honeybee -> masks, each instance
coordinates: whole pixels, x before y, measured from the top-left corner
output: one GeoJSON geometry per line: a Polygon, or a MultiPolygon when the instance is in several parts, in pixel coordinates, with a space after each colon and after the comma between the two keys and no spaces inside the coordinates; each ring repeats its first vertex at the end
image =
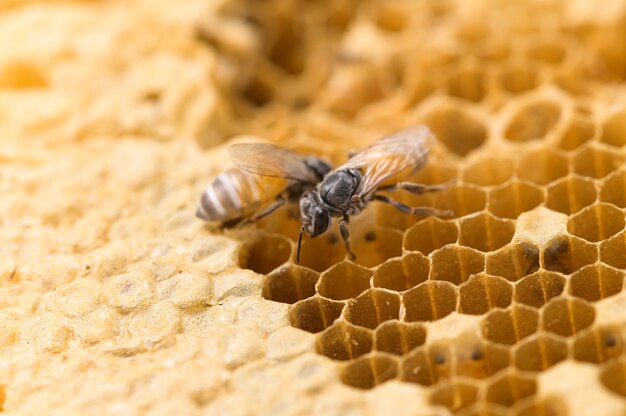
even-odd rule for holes
{"type": "Polygon", "coordinates": [[[339,224],[340,232],[350,259],[357,258],[350,248],[350,238],[347,226],[350,216],[360,213],[370,201],[375,200],[390,204],[405,214],[450,216],[453,211],[439,210],[428,207],[411,207],[378,192],[404,190],[414,194],[438,191],[446,188],[449,184],[425,185],[402,181],[423,166],[427,161],[430,150],[435,142],[435,137],[426,126],[421,125],[404,129],[383,137],[370,146],[350,157],[347,162],[326,175],[316,188],[305,192],[300,201],[300,212],[302,224],[299,235],[296,262],[299,262],[303,234],[305,232],[312,238],[324,233],[329,228],[332,217],[340,217],[339,224]]]}
{"type": "Polygon", "coordinates": [[[230,158],[235,166],[218,175],[215,179],[204,191],[197,207],[196,216],[204,220],[221,222],[225,227],[231,227],[244,222],[256,221],[270,214],[284,204],[297,202],[306,191],[313,189],[332,168],[324,159],[312,156],[305,156],[271,144],[261,143],[236,144],[229,147],[230,158]]]}

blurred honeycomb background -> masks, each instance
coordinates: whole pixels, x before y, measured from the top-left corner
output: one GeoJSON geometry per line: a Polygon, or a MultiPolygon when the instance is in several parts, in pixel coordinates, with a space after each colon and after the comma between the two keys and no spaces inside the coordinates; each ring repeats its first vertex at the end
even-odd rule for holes
{"type": "Polygon", "coordinates": [[[626,262],[626,82],[626,2],[574,0],[378,0],[196,0],[68,1],[4,0],[0,4],[0,407],[11,414],[368,415],[404,414],[515,415],[613,415],[626,413],[626,292],[624,286],[626,262]],[[267,140],[340,163],[351,152],[394,130],[418,123],[428,124],[439,139],[428,164],[411,179],[426,184],[455,183],[441,192],[418,196],[395,193],[403,203],[454,210],[453,218],[410,217],[375,202],[350,224],[356,260],[348,262],[337,232],[304,241],[301,265],[294,263],[294,240],[300,225],[288,206],[255,225],[225,231],[194,219],[194,207],[203,188],[229,164],[226,149],[231,142],[267,140]]]}

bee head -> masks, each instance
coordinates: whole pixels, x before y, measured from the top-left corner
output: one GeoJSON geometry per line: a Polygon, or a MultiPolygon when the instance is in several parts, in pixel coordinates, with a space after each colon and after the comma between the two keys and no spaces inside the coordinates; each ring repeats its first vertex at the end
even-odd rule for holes
{"type": "Polygon", "coordinates": [[[304,232],[308,233],[311,237],[315,237],[323,233],[330,227],[331,217],[329,210],[320,202],[318,194],[314,191],[309,191],[303,195],[300,201],[300,208],[302,225],[298,239],[298,246],[296,256],[296,262],[299,263],[302,237],[304,232]]]}

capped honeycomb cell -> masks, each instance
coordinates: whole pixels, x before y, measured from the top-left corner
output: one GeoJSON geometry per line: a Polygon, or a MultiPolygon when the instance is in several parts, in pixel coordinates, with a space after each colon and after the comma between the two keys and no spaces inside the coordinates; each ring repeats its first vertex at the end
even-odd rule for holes
{"type": "Polygon", "coordinates": [[[513,176],[514,168],[514,161],[506,156],[500,156],[496,157],[490,156],[482,155],[465,167],[462,173],[462,177],[463,181],[480,186],[495,186],[507,182],[513,176]]]}
{"type": "Polygon", "coordinates": [[[625,222],[624,219],[624,214],[621,210],[610,204],[599,203],[589,206],[568,219],[568,231],[572,234],[582,238],[588,241],[595,242],[609,238],[624,229],[625,222]]]}
{"type": "Polygon", "coordinates": [[[568,161],[564,156],[550,149],[537,149],[526,154],[520,159],[517,172],[517,177],[528,181],[538,185],[545,185],[567,175],[568,173],[568,161]]]}
{"type": "Polygon", "coordinates": [[[557,147],[563,150],[570,151],[577,149],[594,137],[595,133],[595,126],[589,118],[581,115],[574,115],[568,122],[566,127],[557,140],[557,147]]]}
{"type": "Polygon", "coordinates": [[[488,341],[481,342],[483,343],[463,345],[457,345],[456,350],[455,375],[469,377],[479,379],[484,379],[496,373],[510,365],[510,347],[508,346],[495,344],[488,341]]]}
{"type": "Polygon", "coordinates": [[[277,269],[281,265],[287,262],[291,254],[291,244],[289,240],[281,235],[273,234],[261,234],[253,243],[249,250],[245,267],[254,271],[260,274],[267,274],[273,270],[277,269]]]}
{"type": "Polygon", "coordinates": [[[457,291],[454,285],[448,282],[438,281],[427,281],[402,294],[402,300],[405,310],[405,320],[409,322],[416,321],[430,321],[440,319],[450,314],[456,309],[457,303],[457,291]]]}
{"type": "Polygon", "coordinates": [[[475,383],[470,380],[455,379],[437,386],[431,393],[430,400],[432,404],[445,406],[452,411],[456,412],[474,404],[477,400],[479,388],[475,383]]]}
{"type": "Polygon", "coordinates": [[[575,298],[558,297],[553,299],[542,308],[542,327],[543,329],[565,337],[571,336],[592,325],[595,319],[595,310],[593,306],[582,300],[575,298]]]}
{"type": "Polygon", "coordinates": [[[524,277],[537,271],[540,266],[540,252],[538,247],[527,241],[522,240],[508,245],[494,252],[486,254],[486,272],[490,274],[504,277],[508,280],[512,281],[516,281],[524,277]]]}
{"type": "Polygon", "coordinates": [[[575,176],[570,176],[557,181],[547,188],[547,194],[546,207],[559,212],[570,215],[575,213],[595,202],[597,196],[595,184],[591,179],[575,176]]]}
{"type": "Polygon", "coordinates": [[[572,273],[588,264],[594,263],[597,259],[598,254],[595,246],[579,238],[571,236],[559,236],[549,241],[543,251],[543,267],[547,270],[568,274],[572,273]]]}
{"type": "Polygon", "coordinates": [[[604,368],[600,374],[600,380],[605,387],[616,394],[626,397],[626,358],[623,356],[618,359],[612,361],[604,368]]]}
{"type": "Polygon", "coordinates": [[[447,86],[448,94],[455,97],[470,101],[479,102],[485,98],[486,90],[485,74],[479,70],[473,69],[464,69],[453,75],[448,79],[447,86]]]}
{"type": "Polygon", "coordinates": [[[392,259],[388,260],[379,266],[374,273],[373,282],[373,286],[401,292],[414,287],[428,279],[430,268],[430,262],[425,256],[419,253],[408,253],[399,258],[392,259]]]}
{"type": "Polygon", "coordinates": [[[613,204],[621,208],[626,208],[626,171],[622,169],[616,171],[606,178],[606,179],[602,184],[600,192],[600,199],[601,201],[613,204]]]}
{"type": "Polygon", "coordinates": [[[278,302],[293,304],[298,301],[311,297],[315,295],[315,286],[319,278],[319,274],[313,270],[292,264],[276,269],[272,272],[264,279],[263,290],[262,294],[264,298],[278,302]]]}
{"type": "Polygon", "coordinates": [[[515,226],[513,222],[497,218],[488,213],[481,213],[481,214],[461,219],[460,224],[459,244],[470,247],[485,252],[496,250],[510,242],[515,231],[515,226]]]}
{"type": "Polygon", "coordinates": [[[504,70],[499,76],[499,82],[505,90],[513,94],[520,94],[533,89],[538,86],[538,74],[532,68],[526,67],[512,67],[504,70]]]}
{"type": "Polygon", "coordinates": [[[370,287],[370,282],[373,272],[363,267],[347,261],[344,261],[335,265],[322,274],[318,282],[317,292],[322,296],[330,299],[339,300],[351,299],[356,297],[370,287]]]}
{"type": "Polygon", "coordinates": [[[400,296],[396,293],[381,289],[372,288],[360,294],[356,299],[348,301],[345,312],[345,319],[349,322],[355,325],[374,329],[383,322],[399,318],[400,302],[400,296]]]}
{"type": "Polygon", "coordinates": [[[457,285],[462,283],[472,275],[484,271],[485,265],[484,257],[482,253],[471,248],[456,246],[447,246],[438,250],[432,254],[431,259],[432,262],[430,279],[435,280],[447,281],[457,285]]]}
{"type": "Polygon", "coordinates": [[[382,323],[377,327],[374,333],[374,344],[377,351],[386,352],[400,356],[405,354],[424,344],[427,334],[425,327],[419,323],[410,323],[393,320],[382,323]]]}
{"type": "Polygon", "coordinates": [[[342,302],[329,300],[319,296],[315,296],[296,303],[289,309],[289,317],[291,325],[297,328],[313,333],[321,332],[334,323],[336,319],[340,316],[345,304],[342,302]]]}
{"type": "Polygon", "coordinates": [[[602,132],[600,137],[600,141],[609,145],[622,148],[626,143],[626,112],[622,111],[623,112],[617,112],[611,115],[602,125],[602,132]]]}
{"type": "Polygon", "coordinates": [[[344,361],[354,359],[370,352],[373,346],[373,335],[370,330],[340,321],[338,321],[318,335],[316,342],[316,348],[319,353],[328,357],[334,360],[344,361]]]}
{"type": "Polygon", "coordinates": [[[486,388],[486,399],[490,402],[506,406],[510,406],[522,399],[534,395],[537,389],[535,378],[511,371],[508,371],[490,381],[486,388]]]}
{"type": "Polygon", "coordinates": [[[387,354],[373,353],[368,355],[360,357],[346,364],[341,371],[341,378],[344,383],[351,386],[363,389],[370,389],[396,377],[398,370],[398,363],[396,358],[387,354]]]}
{"type": "Polygon", "coordinates": [[[569,280],[569,293],[574,296],[584,299],[590,302],[594,302],[621,292],[623,286],[624,276],[624,272],[601,264],[595,264],[583,267],[572,275],[569,280]]]}
{"type": "Polygon", "coordinates": [[[515,367],[522,371],[540,372],[567,358],[568,354],[568,350],[567,343],[561,338],[548,333],[541,333],[522,340],[513,353],[515,367]]]}
{"type": "Polygon", "coordinates": [[[537,101],[526,104],[514,114],[505,131],[505,138],[510,141],[517,142],[526,142],[532,140],[544,138],[554,127],[560,119],[560,109],[558,105],[551,101],[537,101]]]}
{"type": "Polygon", "coordinates": [[[402,255],[402,244],[403,236],[400,231],[386,228],[378,228],[376,229],[365,229],[351,235],[351,247],[356,255],[355,263],[367,267],[373,267],[383,263],[388,259],[402,255]]]}
{"type": "Polygon", "coordinates": [[[575,336],[573,346],[573,358],[580,361],[599,364],[607,361],[622,354],[624,350],[624,341],[622,329],[618,326],[603,326],[601,327],[592,327],[587,330],[582,331],[575,336]]]}
{"type": "Polygon", "coordinates": [[[619,269],[626,269],[626,256],[623,255],[626,251],[626,232],[622,231],[609,239],[602,242],[599,248],[600,256],[600,260],[605,263],[619,269]]]}
{"type": "Polygon", "coordinates": [[[539,308],[553,298],[562,294],[565,286],[565,278],[558,273],[543,271],[539,271],[525,277],[516,283],[515,288],[514,301],[533,307],[539,308]]]}
{"type": "Polygon", "coordinates": [[[517,180],[512,180],[505,185],[489,191],[488,210],[497,217],[516,219],[521,213],[532,210],[543,202],[544,196],[542,190],[535,185],[517,180]]]}
{"type": "Polygon", "coordinates": [[[511,303],[513,290],[512,284],[503,278],[489,275],[484,273],[480,273],[472,276],[459,287],[459,313],[478,315],[486,313],[494,308],[505,308],[511,303]]]}
{"type": "Polygon", "coordinates": [[[465,156],[474,150],[482,146],[487,138],[487,129],[483,122],[470,115],[465,112],[455,108],[441,108],[432,112],[426,116],[425,122],[431,129],[440,142],[444,144],[449,151],[460,156],[465,156]]]}
{"type": "Polygon", "coordinates": [[[536,332],[538,328],[539,313],[535,309],[522,305],[514,304],[505,310],[500,309],[496,309],[488,313],[482,323],[482,330],[484,337],[493,342],[501,344],[512,345],[536,332]]]}
{"type": "Polygon", "coordinates": [[[407,251],[418,251],[425,255],[429,255],[432,252],[446,245],[456,242],[458,238],[458,229],[456,223],[440,219],[436,217],[429,217],[414,225],[406,231],[404,235],[403,248],[407,251]]]}
{"type": "Polygon", "coordinates": [[[573,158],[572,164],[573,168],[573,172],[579,175],[598,179],[603,178],[622,166],[624,159],[623,155],[614,149],[599,146],[592,143],[579,150],[573,158]]]}

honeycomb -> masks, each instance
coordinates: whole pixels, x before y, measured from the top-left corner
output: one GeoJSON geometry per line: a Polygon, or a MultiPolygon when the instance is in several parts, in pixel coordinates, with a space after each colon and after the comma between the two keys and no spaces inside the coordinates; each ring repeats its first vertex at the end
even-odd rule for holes
{"type": "Polygon", "coordinates": [[[536,0],[513,2],[490,0],[309,0],[61,1],[13,0],[0,3],[0,288],[0,410],[13,414],[286,415],[403,414],[516,415],[610,415],[626,413],[626,230],[626,1],[536,0]],[[225,230],[194,218],[196,200],[210,180],[229,166],[227,148],[230,143],[268,140],[304,153],[316,153],[337,164],[386,133],[415,124],[427,124],[439,139],[427,164],[409,180],[428,185],[451,183],[445,190],[417,196],[395,191],[392,196],[405,204],[451,210],[452,217],[407,216],[387,205],[372,202],[349,226],[356,260],[348,260],[336,225],[324,236],[303,240],[301,262],[296,265],[294,248],[300,224],[293,207],[286,206],[255,224],[225,230]]]}

